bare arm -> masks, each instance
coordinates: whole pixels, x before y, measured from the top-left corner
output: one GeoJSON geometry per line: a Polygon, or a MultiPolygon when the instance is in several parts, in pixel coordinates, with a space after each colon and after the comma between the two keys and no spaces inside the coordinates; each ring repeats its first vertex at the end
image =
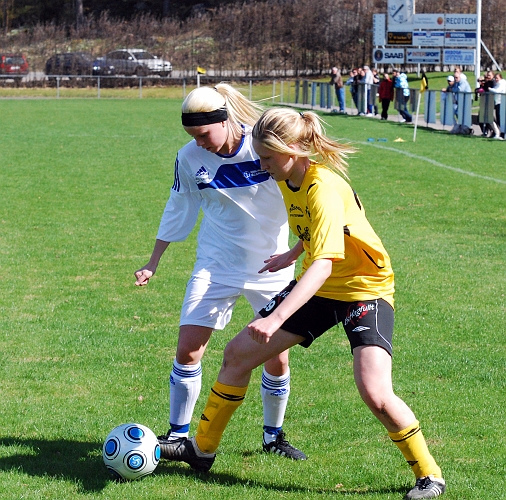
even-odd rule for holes
{"type": "Polygon", "coordinates": [[[303,251],[303,244],[300,239],[295,246],[291,249],[283,254],[279,254],[273,255],[263,262],[267,264],[263,268],[258,271],[259,274],[265,272],[265,271],[274,272],[290,266],[290,265],[294,264],[303,251]]]}
{"type": "Polygon", "coordinates": [[[283,301],[268,317],[255,319],[248,326],[248,332],[252,339],[261,344],[267,343],[275,332],[280,328],[284,321],[288,318],[311,298],[321,287],[332,272],[332,261],[329,259],[320,259],[314,261],[287,297],[283,301]]]}
{"type": "Polygon", "coordinates": [[[141,268],[134,273],[137,281],[135,283],[136,286],[144,286],[148,284],[149,280],[155,273],[159,263],[160,259],[171,242],[168,242],[157,239],[149,261],[146,265],[141,268]]]}

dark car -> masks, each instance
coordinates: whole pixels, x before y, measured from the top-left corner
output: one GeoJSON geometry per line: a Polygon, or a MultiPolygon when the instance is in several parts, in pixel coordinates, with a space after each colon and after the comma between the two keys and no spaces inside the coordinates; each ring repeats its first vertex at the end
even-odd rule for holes
{"type": "Polygon", "coordinates": [[[171,74],[172,70],[172,64],[168,61],[161,59],[142,49],[120,49],[108,53],[104,58],[110,66],[114,66],[115,73],[128,76],[135,75],[139,76],[158,75],[163,77],[171,74]]]}
{"type": "Polygon", "coordinates": [[[45,71],[46,75],[57,76],[76,76],[99,75],[110,75],[114,74],[114,70],[109,66],[103,58],[94,58],[91,54],[84,52],[75,52],[71,53],[64,53],[56,54],[47,60],[45,67],[45,71]]]}
{"type": "Polygon", "coordinates": [[[20,80],[28,74],[28,63],[24,55],[14,54],[0,54],[0,77],[5,78],[12,78],[16,80],[20,80]]]}

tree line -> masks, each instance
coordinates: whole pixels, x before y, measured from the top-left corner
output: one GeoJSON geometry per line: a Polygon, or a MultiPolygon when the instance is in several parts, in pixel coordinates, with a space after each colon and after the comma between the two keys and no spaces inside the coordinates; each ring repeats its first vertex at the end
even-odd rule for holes
{"type": "MultiPolygon", "coordinates": [[[[206,2],[167,0],[45,0],[37,2],[26,0],[1,0],[4,4],[2,19],[5,27],[10,15],[12,23],[0,36],[0,50],[20,50],[27,54],[34,65],[41,67],[44,60],[55,52],[86,51],[98,56],[120,47],[141,47],[170,60],[175,69],[192,74],[197,66],[213,69],[215,73],[238,72],[250,76],[322,74],[335,65],[346,69],[370,63],[372,56],[372,14],[386,12],[387,0],[284,0],[210,0],[206,2]]],[[[497,61],[502,64],[506,61],[506,2],[482,0],[482,39],[497,61]]],[[[416,13],[476,13],[476,0],[416,0],[416,13]]],[[[488,68],[493,62],[483,50],[482,65],[488,68]]]]}

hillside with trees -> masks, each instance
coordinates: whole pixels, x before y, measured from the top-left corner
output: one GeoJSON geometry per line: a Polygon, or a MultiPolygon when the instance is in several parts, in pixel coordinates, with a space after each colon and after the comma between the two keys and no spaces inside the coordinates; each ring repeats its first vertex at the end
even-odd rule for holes
{"type": "MultiPolygon", "coordinates": [[[[327,72],[330,66],[336,65],[345,69],[371,62],[372,51],[372,17],[374,13],[386,12],[387,0],[292,0],[220,0],[197,1],[193,0],[0,0],[2,4],[0,46],[1,51],[23,52],[29,59],[31,68],[41,71],[47,58],[56,52],[85,51],[98,57],[113,49],[124,47],[141,47],[170,60],[176,69],[192,75],[198,65],[220,74],[240,72],[247,75],[319,74],[327,72]]],[[[482,0],[482,39],[497,61],[502,65],[506,62],[506,2],[482,0]]],[[[416,13],[476,13],[476,1],[461,0],[416,0],[416,13]]],[[[489,67],[493,62],[483,50],[481,67],[489,67]]]]}

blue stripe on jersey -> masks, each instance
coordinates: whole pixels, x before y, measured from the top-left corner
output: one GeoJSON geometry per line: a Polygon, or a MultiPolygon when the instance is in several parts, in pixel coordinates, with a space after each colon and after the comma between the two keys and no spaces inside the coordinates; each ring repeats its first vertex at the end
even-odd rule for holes
{"type": "Polygon", "coordinates": [[[267,181],[270,177],[268,173],[260,169],[260,165],[258,160],[252,161],[246,161],[246,162],[225,164],[219,167],[213,180],[201,174],[207,170],[203,166],[197,174],[197,185],[200,190],[208,188],[217,189],[223,189],[249,186],[261,183],[267,181]]]}
{"type": "Polygon", "coordinates": [[[180,186],[179,171],[179,163],[178,156],[176,156],[174,171],[174,182],[172,188],[175,191],[179,191],[180,186]]]}

